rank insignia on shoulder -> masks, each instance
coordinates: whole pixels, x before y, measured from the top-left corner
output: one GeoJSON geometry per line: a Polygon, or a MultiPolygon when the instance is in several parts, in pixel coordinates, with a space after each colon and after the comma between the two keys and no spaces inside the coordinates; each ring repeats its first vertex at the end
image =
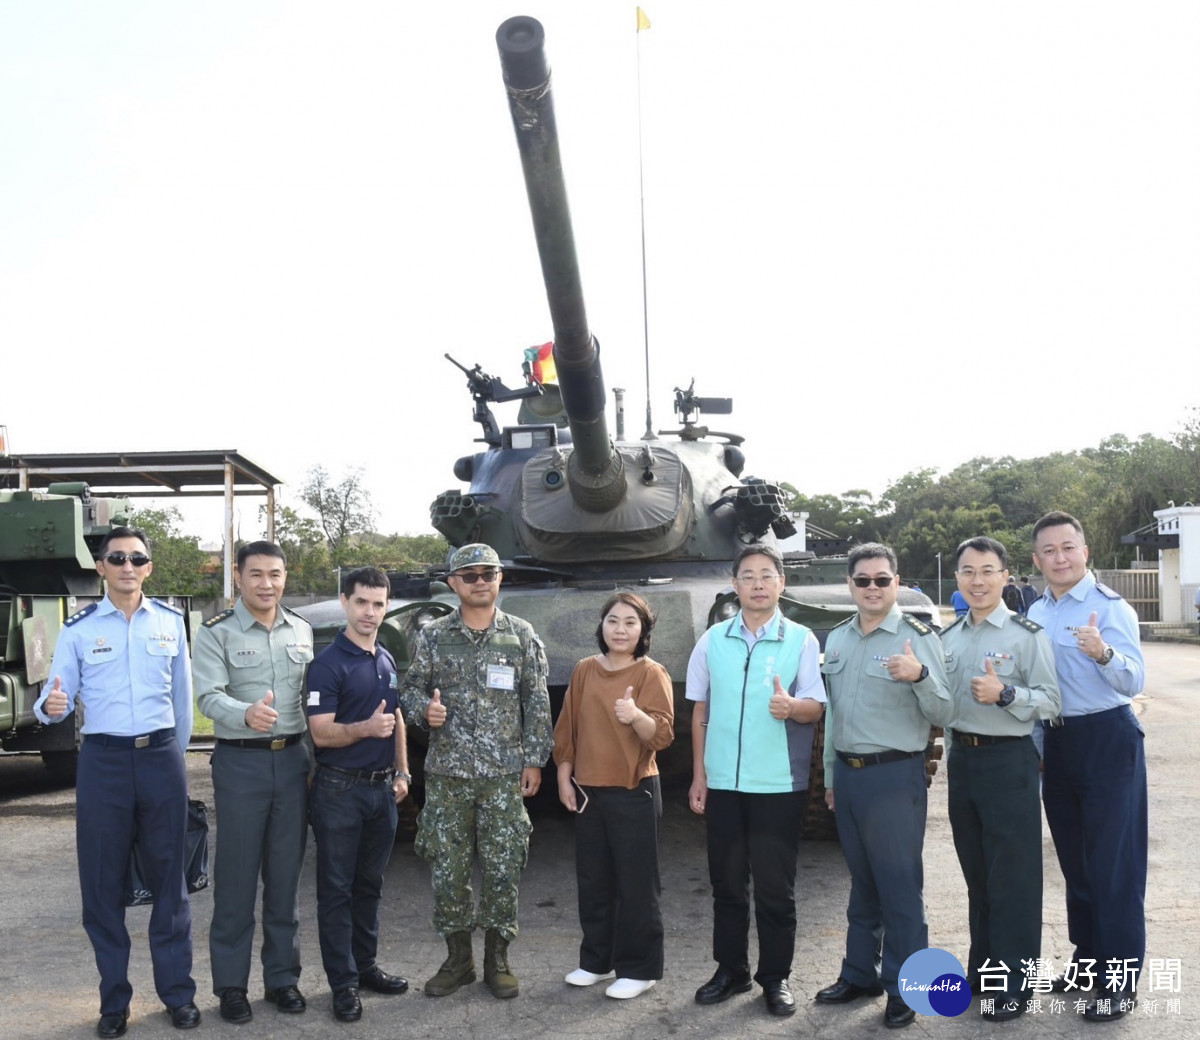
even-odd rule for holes
{"type": "Polygon", "coordinates": [[[1033,621],[1024,615],[1011,615],[1010,620],[1014,623],[1032,633],[1040,632],[1044,627],[1033,621]]]}
{"type": "Polygon", "coordinates": [[[1110,587],[1098,581],[1095,586],[1096,590],[1110,600],[1118,600],[1122,599],[1121,595],[1110,587]]]}
{"type": "Polygon", "coordinates": [[[202,623],[202,627],[211,628],[234,615],[235,611],[231,608],[215,615],[202,623]]]}
{"type": "Polygon", "coordinates": [[[963,622],[968,615],[965,614],[960,617],[956,618],[952,623],[942,630],[943,635],[963,622]]]}
{"type": "Polygon", "coordinates": [[[157,598],[152,598],[152,602],[161,607],[182,616],[184,615],[183,609],[157,598]]]}
{"type": "Polygon", "coordinates": [[[82,609],[67,619],[63,622],[64,626],[71,626],[89,615],[97,609],[98,604],[92,603],[82,609]]]}
{"type": "Polygon", "coordinates": [[[903,620],[921,636],[926,636],[933,633],[933,628],[907,612],[902,612],[903,620]]]}

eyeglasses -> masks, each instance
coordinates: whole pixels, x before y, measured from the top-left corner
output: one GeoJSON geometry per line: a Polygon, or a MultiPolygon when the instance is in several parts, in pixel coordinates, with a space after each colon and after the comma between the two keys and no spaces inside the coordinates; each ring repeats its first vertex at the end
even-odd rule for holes
{"type": "Polygon", "coordinates": [[[453,576],[464,582],[465,584],[472,585],[481,580],[487,583],[491,583],[497,579],[499,571],[495,569],[491,569],[480,572],[456,572],[453,576]]]}
{"type": "Polygon", "coordinates": [[[968,567],[959,569],[957,572],[959,576],[969,581],[974,579],[977,575],[985,580],[989,580],[999,575],[1003,574],[1003,570],[994,568],[985,567],[978,571],[972,568],[968,567]]]}
{"type": "Polygon", "coordinates": [[[856,576],[851,577],[854,585],[860,588],[866,588],[873,584],[880,588],[888,587],[894,579],[894,576],[889,575],[874,577],[856,576]]]}
{"type": "Polygon", "coordinates": [[[105,555],[104,559],[110,564],[117,567],[123,567],[127,561],[132,564],[135,568],[140,568],[150,563],[152,558],[148,555],[143,553],[127,553],[118,551],[109,553],[105,555]]]}
{"type": "Polygon", "coordinates": [[[781,577],[777,573],[771,572],[757,575],[750,573],[744,573],[737,576],[737,582],[744,585],[752,585],[758,582],[768,585],[777,580],[781,577]]]}

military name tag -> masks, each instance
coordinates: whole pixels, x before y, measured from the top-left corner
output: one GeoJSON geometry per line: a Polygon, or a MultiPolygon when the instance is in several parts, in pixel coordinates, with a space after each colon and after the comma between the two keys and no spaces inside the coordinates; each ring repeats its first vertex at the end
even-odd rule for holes
{"type": "Polygon", "coordinates": [[[512,691],[515,687],[515,670],[512,666],[500,665],[489,665],[487,675],[487,687],[512,691]]]}

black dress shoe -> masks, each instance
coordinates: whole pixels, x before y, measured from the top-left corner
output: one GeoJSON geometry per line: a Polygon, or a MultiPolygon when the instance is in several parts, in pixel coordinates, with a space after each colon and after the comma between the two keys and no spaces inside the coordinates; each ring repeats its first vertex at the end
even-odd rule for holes
{"type": "Polygon", "coordinates": [[[889,996],[887,1002],[885,1010],[884,1023],[887,1028],[902,1028],[912,1023],[916,1016],[916,1012],[908,1006],[900,996],[889,996]]]}
{"type": "Polygon", "coordinates": [[[280,1012],[297,1014],[306,1011],[306,1000],[295,985],[286,985],[272,989],[266,989],[264,994],[267,1002],[276,1004],[280,1012]]]}
{"type": "Polygon", "coordinates": [[[243,1023],[251,1020],[252,1012],[246,990],[232,987],[221,990],[219,1012],[222,1019],[234,1023],[243,1023]]]}
{"type": "Polygon", "coordinates": [[[1013,1020],[1024,1013],[1025,1005],[1022,1000],[1015,998],[1010,1000],[997,1001],[994,1012],[981,1011],[981,1017],[994,1022],[1001,1022],[1013,1020]]]}
{"type": "Polygon", "coordinates": [[[197,1027],[201,1020],[201,1013],[193,1001],[170,1009],[172,1024],[176,1029],[189,1029],[197,1027]]]}
{"type": "Polygon", "coordinates": [[[334,1017],[339,1021],[350,1022],[360,1020],[362,1012],[362,1006],[356,987],[347,987],[333,992],[332,1008],[334,1017]]]}
{"type": "Polygon", "coordinates": [[[696,991],[695,1000],[698,1004],[711,1005],[726,1001],[732,994],[748,992],[751,988],[752,982],[748,972],[732,973],[723,968],[718,968],[710,980],[696,991]]]}
{"type": "Polygon", "coordinates": [[[796,1012],[796,1002],[786,979],[766,983],[764,987],[764,997],[769,1013],[778,1016],[790,1016],[796,1012]]]}
{"type": "Polygon", "coordinates": [[[1100,996],[1088,1002],[1085,1008],[1084,1016],[1088,1021],[1101,1022],[1113,1021],[1122,1017],[1136,1007],[1136,991],[1113,991],[1105,989],[1100,991],[1100,996]]]}
{"type": "Polygon", "coordinates": [[[371,990],[378,993],[387,994],[400,994],[408,991],[409,983],[405,978],[385,972],[376,965],[359,975],[359,988],[371,990]]]}
{"type": "Polygon", "coordinates": [[[102,1014],[97,1025],[96,1034],[102,1038],[113,1038],[125,1035],[128,1016],[128,1008],[120,1012],[102,1014]]]}
{"type": "Polygon", "coordinates": [[[835,983],[818,992],[815,998],[817,1002],[829,1004],[841,1004],[850,1002],[862,996],[880,996],[883,992],[883,987],[877,983],[873,986],[863,987],[850,982],[840,976],[835,983]]]}

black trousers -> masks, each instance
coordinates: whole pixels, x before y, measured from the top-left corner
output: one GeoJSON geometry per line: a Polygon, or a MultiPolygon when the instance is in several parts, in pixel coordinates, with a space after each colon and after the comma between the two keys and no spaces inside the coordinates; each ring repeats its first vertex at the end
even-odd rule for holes
{"type": "Polygon", "coordinates": [[[1023,959],[1039,959],[1041,948],[1043,879],[1040,784],[1037,753],[1030,737],[1019,740],[975,747],[952,743],[948,760],[948,809],[955,847],[968,889],[970,946],[967,968],[969,982],[978,983],[981,967],[987,962],[989,978],[1007,977],[1007,993],[1020,997],[1023,959]]]}
{"type": "Polygon", "coordinates": [[[758,968],[753,978],[762,985],[789,977],[795,946],[796,919],[794,891],[797,858],[807,791],[772,794],[756,794],[709,789],[706,808],[708,858],[714,910],[713,956],[719,965],[734,974],[749,971],[748,944],[750,913],[750,883],[753,878],[755,920],[759,944],[758,968]]]}
{"type": "Polygon", "coordinates": [[[614,970],[619,978],[656,981],[663,977],[663,928],[659,903],[661,888],[658,853],[662,808],[659,777],[647,777],[636,788],[584,787],[588,800],[585,810],[576,817],[576,861],[580,923],[583,931],[579,967],[599,975],[614,970]]]}

